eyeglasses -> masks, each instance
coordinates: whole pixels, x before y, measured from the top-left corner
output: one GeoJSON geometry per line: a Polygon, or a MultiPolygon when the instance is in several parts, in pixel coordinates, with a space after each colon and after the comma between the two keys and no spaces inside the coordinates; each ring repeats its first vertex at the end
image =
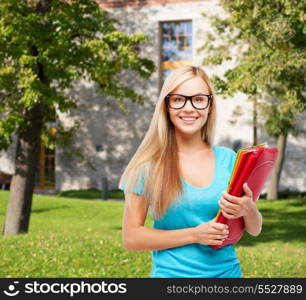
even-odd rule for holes
{"type": "Polygon", "coordinates": [[[177,94],[168,94],[165,98],[165,100],[171,109],[180,109],[184,107],[188,99],[189,100],[190,100],[192,105],[195,109],[202,110],[206,109],[209,105],[209,104],[213,97],[213,95],[199,94],[194,95],[192,96],[188,96],[177,94]]]}

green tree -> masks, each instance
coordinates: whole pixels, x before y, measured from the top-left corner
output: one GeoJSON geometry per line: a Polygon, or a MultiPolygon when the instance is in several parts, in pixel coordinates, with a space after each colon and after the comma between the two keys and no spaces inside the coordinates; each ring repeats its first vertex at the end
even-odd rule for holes
{"type": "Polygon", "coordinates": [[[12,179],[9,202],[4,229],[4,234],[16,234],[28,231],[35,178],[35,170],[38,154],[38,148],[40,137],[50,148],[60,143],[67,143],[74,130],[66,131],[59,124],[57,130],[58,134],[54,138],[49,131],[48,124],[56,119],[59,112],[66,112],[77,107],[77,102],[67,91],[72,88],[72,84],[75,80],[84,78],[98,83],[101,93],[113,96],[117,99],[118,106],[125,112],[124,98],[128,98],[135,102],[143,103],[144,99],[120,80],[120,73],[127,70],[139,76],[148,78],[154,69],[153,62],[140,56],[138,49],[141,44],[147,42],[147,38],[143,34],[128,35],[118,31],[116,21],[94,1],[82,0],[1,0],[0,7],[0,150],[6,150],[12,142],[12,135],[18,138],[15,162],[15,173],[12,179]]]}
{"type": "MultiPolygon", "coordinates": [[[[272,175],[267,197],[269,199],[276,199],[278,195],[278,189],[282,166],[284,161],[287,138],[289,134],[296,136],[300,133],[296,126],[297,116],[305,110],[305,68],[305,2],[296,0],[278,0],[272,1],[260,0],[256,1],[244,0],[221,0],[220,4],[226,13],[226,18],[204,16],[210,19],[213,31],[208,35],[204,45],[198,50],[205,53],[204,64],[215,65],[220,65],[227,61],[231,63],[231,67],[220,76],[214,76],[213,80],[219,93],[232,97],[238,91],[245,93],[254,103],[253,121],[260,119],[261,124],[269,136],[276,138],[279,151],[278,159],[272,175]]],[[[258,127],[255,122],[254,127],[258,127]]]]}

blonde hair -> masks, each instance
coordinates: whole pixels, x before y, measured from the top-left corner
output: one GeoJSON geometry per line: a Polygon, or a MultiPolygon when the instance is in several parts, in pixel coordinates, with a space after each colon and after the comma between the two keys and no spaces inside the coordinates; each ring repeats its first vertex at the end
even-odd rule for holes
{"type": "Polygon", "coordinates": [[[214,136],[216,117],[216,108],[215,97],[212,84],[205,72],[201,68],[193,66],[183,66],[172,71],[165,81],[161,90],[150,125],[141,143],[125,169],[120,179],[119,186],[125,184],[125,195],[127,203],[129,198],[126,196],[133,192],[133,189],[140,178],[144,179],[143,183],[144,187],[143,196],[149,204],[154,218],[159,219],[166,211],[169,206],[174,202],[176,198],[182,195],[182,183],[180,179],[180,173],[178,161],[178,149],[175,134],[175,129],[167,113],[167,108],[164,100],[167,95],[182,83],[194,77],[200,77],[207,84],[209,91],[213,96],[211,103],[207,121],[201,130],[201,136],[203,141],[212,146],[214,136]]]}

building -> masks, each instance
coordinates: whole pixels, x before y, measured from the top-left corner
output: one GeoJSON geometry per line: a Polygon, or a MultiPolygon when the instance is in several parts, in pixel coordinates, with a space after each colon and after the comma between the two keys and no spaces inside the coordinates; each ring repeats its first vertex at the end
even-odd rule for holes
{"type": "MultiPolygon", "coordinates": [[[[93,165],[95,169],[88,168],[85,164],[69,158],[65,149],[57,147],[55,151],[41,147],[37,178],[36,191],[44,190],[52,191],[95,188],[101,189],[103,176],[107,178],[109,189],[116,189],[122,172],[141,141],[149,125],[162,81],[170,70],[182,65],[191,64],[202,66],[203,52],[198,54],[197,49],[204,44],[205,37],[210,28],[209,22],[202,16],[202,12],[213,14],[224,14],[217,0],[132,0],[128,1],[118,0],[98,0],[101,6],[109,11],[120,23],[120,29],[127,33],[144,33],[151,41],[141,49],[143,54],[154,61],[158,69],[149,80],[135,78],[130,74],[125,74],[124,78],[137,92],[144,93],[147,99],[143,105],[135,104],[130,101],[126,101],[130,114],[126,115],[118,108],[113,99],[98,94],[94,83],[84,81],[76,83],[75,88],[71,91],[80,101],[79,109],[67,115],[61,115],[59,121],[66,127],[71,126],[76,119],[81,125],[74,139],[74,146],[84,149],[87,160],[87,165],[93,165]]],[[[223,99],[219,95],[217,107],[218,113],[215,144],[232,148],[234,143],[242,147],[251,145],[253,141],[252,116],[252,105],[244,94],[238,94],[232,99],[223,99]],[[239,118],[234,118],[233,113],[237,108],[240,112],[239,118]]],[[[306,144],[306,139],[305,135],[298,138],[290,137],[287,144],[286,159],[283,169],[280,186],[281,190],[288,190],[306,191],[306,158],[305,154],[306,144]]],[[[14,143],[7,152],[3,152],[0,157],[0,171],[10,174],[14,172],[13,162],[15,145],[14,143]]],[[[264,132],[259,132],[259,142],[268,141],[270,146],[275,146],[276,141],[267,137],[264,132]]],[[[219,68],[209,69],[204,67],[209,76],[223,71],[219,68]]],[[[305,129],[305,115],[301,115],[300,128],[305,129]]]]}

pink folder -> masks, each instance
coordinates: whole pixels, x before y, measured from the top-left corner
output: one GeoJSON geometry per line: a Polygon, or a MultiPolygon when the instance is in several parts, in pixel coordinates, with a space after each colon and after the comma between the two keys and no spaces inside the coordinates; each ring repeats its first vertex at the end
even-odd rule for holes
{"type": "MultiPolygon", "coordinates": [[[[244,193],[243,185],[246,181],[253,194],[253,201],[257,201],[264,186],[272,171],[276,161],[278,152],[277,148],[269,148],[262,145],[246,148],[238,150],[238,152],[228,187],[227,192],[233,196],[242,197],[244,193]]],[[[225,239],[222,245],[211,245],[212,248],[219,248],[238,242],[241,238],[243,234],[245,225],[243,217],[235,219],[228,219],[224,217],[220,209],[216,217],[216,222],[227,224],[229,227],[229,235],[227,239],[225,239]]]]}

